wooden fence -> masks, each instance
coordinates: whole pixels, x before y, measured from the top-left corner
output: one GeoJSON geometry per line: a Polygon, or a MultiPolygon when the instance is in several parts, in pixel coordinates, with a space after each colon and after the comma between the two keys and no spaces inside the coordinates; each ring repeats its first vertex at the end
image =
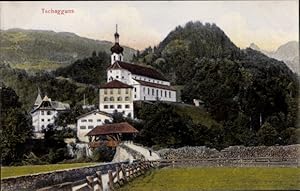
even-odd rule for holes
{"type": "MultiPolygon", "coordinates": [[[[115,171],[109,170],[108,173],[108,180],[107,185],[109,190],[112,191],[120,187],[126,183],[139,176],[145,174],[147,170],[148,170],[152,167],[154,167],[153,163],[149,161],[140,161],[130,164],[121,164],[120,166],[116,167],[115,171]]],[[[95,175],[86,177],[86,183],[88,184],[78,189],[78,191],[103,191],[103,184],[106,184],[105,183],[102,179],[102,175],[100,171],[97,171],[95,175]]]]}

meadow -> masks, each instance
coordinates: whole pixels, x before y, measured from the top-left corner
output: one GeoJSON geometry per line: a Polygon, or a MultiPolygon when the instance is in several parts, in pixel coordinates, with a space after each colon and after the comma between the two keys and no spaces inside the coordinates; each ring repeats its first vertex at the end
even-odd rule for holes
{"type": "Polygon", "coordinates": [[[204,190],[300,190],[300,168],[289,168],[253,167],[236,168],[230,167],[208,167],[202,168],[165,168],[151,171],[145,176],[139,177],[118,190],[123,191],[168,191],[166,190],[179,191],[204,190]]]}
{"type": "Polygon", "coordinates": [[[94,165],[97,163],[73,163],[69,164],[61,164],[41,165],[35,165],[19,166],[1,167],[1,179],[4,178],[8,177],[26,175],[33,174],[37,173],[54,171],[58,170],[74,168],[88,166],[94,165]]]}

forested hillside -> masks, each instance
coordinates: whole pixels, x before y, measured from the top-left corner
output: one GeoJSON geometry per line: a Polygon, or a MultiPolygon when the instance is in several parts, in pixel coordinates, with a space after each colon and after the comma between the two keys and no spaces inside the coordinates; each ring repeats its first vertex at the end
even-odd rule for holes
{"type": "Polygon", "coordinates": [[[73,106],[82,102],[85,93],[87,103],[92,104],[97,104],[97,90],[92,86],[81,84],[75,83],[69,80],[57,78],[52,74],[46,72],[35,74],[37,75],[32,76],[26,73],[26,71],[19,69],[14,69],[7,65],[1,64],[0,67],[0,82],[14,89],[19,97],[19,101],[23,104],[24,109],[28,111],[32,108],[38,92],[39,87],[43,95],[47,94],[51,99],[63,102],[67,102],[73,106]]]}
{"type": "Polygon", "coordinates": [[[175,84],[183,85],[182,96],[182,100],[187,103],[192,103],[192,99],[201,99],[204,103],[207,110],[211,115],[215,119],[222,124],[226,133],[223,138],[224,143],[231,145],[241,144],[248,145],[253,145],[264,142],[258,139],[267,139],[268,144],[287,144],[289,136],[295,132],[297,118],[298,96],[298,92],[299,84],[296,76],[283,62],[270,58],[258,52],[251,49],[241,50],[235,46],[220,28],[213,24],[203,24],[199,22],[189,22],[183,27],[178,27],[174,30],[160,43],[158,47],[148,48],[134,56],[134,60],[147,63],[160,70],[175,84]]]}
{"type": "Polygon", "coordinates": [[[91,57],[86,58],[82,59],[76,61],[70,65],[65,67],[61,67],[57,69],[54,73],[56,76],[62,76],[66,78],[70,78],[77,82],[81,83],[98,85],[105,82],[106,80],[106,69],[110,64],[110,57],[107,53],[103,52],[99,52],[98,55],[94,50],[91,57]]]}
{"type": "MultiPolygon", "coordinates": [[[[11,29],[9,30],[1,30],[0,47],[0,59],[5,63],[17,68],[26,69],[30,71],[47,70],[52,70],[62,66],[65,66],[77,60],[90,56],[93,51],[103,51],[109,54],[112,42],[95,40],[81,37],[73,33],[48,31],[38,30],[11,29]]],[[[135,51],[133,48],[124,47],[124,55],[125,59],[131,59],[135,51]]]]}

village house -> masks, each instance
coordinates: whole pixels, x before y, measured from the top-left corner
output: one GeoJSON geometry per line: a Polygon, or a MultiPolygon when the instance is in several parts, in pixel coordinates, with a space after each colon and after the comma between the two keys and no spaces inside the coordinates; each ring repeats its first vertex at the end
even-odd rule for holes
{"type": "Polygon", "coordinates": [[[102,111],[96,110],[89,112],[77,117],[77,135],[78,139],[82,142],[89,142],[88,138],[86,135],[86,134],[97,126],[99,126],[104,124],[107,122],[111,122],[112,120],[112,115],[102,111]]]}
{"type": "Polygon", "coordinates": [[[58,113],[66,111],[70,109],[70,108],[69,104],[56,101],[52,101],[51,99],[46,96],[42,99],[40,93],[41,92],[39,92],[35,101],[33,109],[31,112],[32,120],[32,126],[34,127],[34,131],[33,131],[35,138],[43,138],[44,134],[41,132],[49,125],[54,124],[55,117],[56,117],[58,113]]]}

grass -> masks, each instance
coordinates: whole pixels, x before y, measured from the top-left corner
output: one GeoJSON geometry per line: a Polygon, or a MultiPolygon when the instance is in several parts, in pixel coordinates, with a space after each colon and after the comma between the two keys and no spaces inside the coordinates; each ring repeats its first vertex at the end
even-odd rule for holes
{"type": "Polygon", "coordinates": [[[94,165],[97,163],[72,163],[70,164],[60,164],[42,165],[36,165],[20,166],[2,167],[1,168],[1,179],[4,178],[8,177],[15,176],[27,175],[36,173],[53,171],[57,170],[74,168],[78,167],[82,167],[87,166],[94,165]]]}
{"type": "Polygon", "coordinates": [[[220,168],[208,167],[202,168],[166,168],[158,170],[154,170],[144,177],[140,177],[134,180],[125,186],[119,189],[121,191],[165,191],[169,190],[176,191],[209,190],[296,190],[300,190],[300,168],[276,168],[262,167],[256,168],[252,167],[242,168],[218,167],[220,168]]]}

